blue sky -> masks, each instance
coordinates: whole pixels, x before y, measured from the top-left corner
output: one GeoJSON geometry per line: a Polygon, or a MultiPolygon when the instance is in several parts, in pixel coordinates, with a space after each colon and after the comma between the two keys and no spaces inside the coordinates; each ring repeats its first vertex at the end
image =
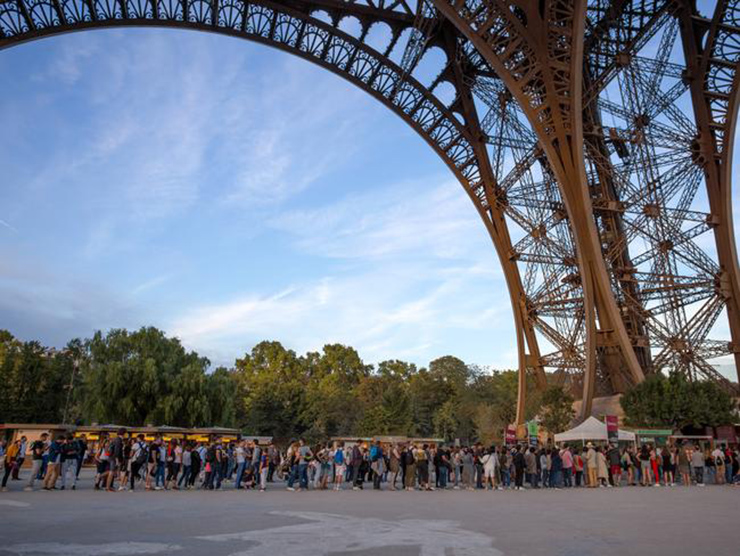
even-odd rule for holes
{"type": "Polygon", "coordinates": [[[368,363],[399,357],[423,365],[435,357],[451,353],[469,362],[502,368],[515,366],[515,341],[507,293],[493,247],[470,201],[447,169],[422,139],[386,108],[339,77],[295,57],[247,41],[196,33],[159,30],[92,31],[43,40],[0,52],[3,92],[0,98],[0,161],[4,173],[0,194],[0,325],[20,337],[60,346],[70,338],[116,327],[158,326],[218,364],[228,365],[262,339],[276,339],[301,353],[335,341],[355,346],[368,363]]]}

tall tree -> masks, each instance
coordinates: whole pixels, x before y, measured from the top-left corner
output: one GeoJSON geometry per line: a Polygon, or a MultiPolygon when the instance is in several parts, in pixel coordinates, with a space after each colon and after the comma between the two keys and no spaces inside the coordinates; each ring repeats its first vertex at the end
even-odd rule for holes
{"type": "Polygon", "coordinates": [[[306,402],[307,369],[305,361],[297,356],[294,351],[285,349],[278,341],[263,341],[253,347],[251,353],[236,361],[236,367],[234,375],[238,393],[236,410],[238,424],[250,433],[271,435],[283,440],[298,436],[305,431],[302,418],[306,402]]]}
{"type": "Polygon", "coordinates": [[[193,352],[187,352],[177,338],[167,338],[163,332],[150,326],[134,332],[120,329],[112,330],[105,336],[99,331],[85,343],[86,353],[82,367],[86,413],[91,420],[137,426],[148,424],[167,424],[173,426],[187,426],[206,423],[210,415],[204,376],[210,362],[193,352]]]}
{"type": "Polygon", "coordinates": [[[557,434],[566,430],[575,416],[575,412],[573,408],[573,397],[561,387],[554,386],[547,389],[542,396],[542,405],[539,412],[540,420],[540,424],[548,431],[553,434],[557,434]]]}
{"type": "Polygon", "coordinates": [[[715,426],[733,424],[737,419],[737,407],[734,399],[716,383],[707,381],[690,381],[683,373],[672,373],[668,376],[661,374],[650,375],[646,380],[623,395],[621,399],[621,404],[625,414],[627,424],[634,426],[663,427],[671,427],[675,428],[715,426]]]}

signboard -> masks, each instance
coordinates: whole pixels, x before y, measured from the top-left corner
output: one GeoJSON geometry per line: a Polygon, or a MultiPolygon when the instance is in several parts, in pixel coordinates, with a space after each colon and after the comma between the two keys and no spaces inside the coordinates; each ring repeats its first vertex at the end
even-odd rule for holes
{"type": "Polygon", "coordinates": [[[618,443],[618,416],[612,415],[607,415],[606,417],[607,435],[609,443],[618,443]]]}
{"type": "Polygon", "coordinates": [[[507,445],[512,445],[516,444],[516,427],[513,425],[507,425],[505,432],[505,440],[507,445]]]}
{"type": "Polygon", "coordinates": [[[529,421],[527,424],[527,430],[529,445],[535,447],[538,445],[538,423],[535,421],[529,421]]]}

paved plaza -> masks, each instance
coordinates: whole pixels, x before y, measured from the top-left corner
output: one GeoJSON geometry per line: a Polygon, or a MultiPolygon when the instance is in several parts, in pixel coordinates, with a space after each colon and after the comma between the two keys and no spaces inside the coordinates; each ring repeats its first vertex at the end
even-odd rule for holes
{"type": "Polygon", "coordinates": [[[740,487],[583,489],[550,491],[501,492],[457,491],[431,492],[346,491],[340,492],[289,492],[274,484],[266,493],[226,490],[218,492],[94,492],[87,477],[76,492],[23,492],[18,489],[0,495],[0,556],[180,555],[197,554],[208,556],[388,555],[409,556],[586,556],[665,555],[702,554],[738,556],[738,510],[740,487]]]}

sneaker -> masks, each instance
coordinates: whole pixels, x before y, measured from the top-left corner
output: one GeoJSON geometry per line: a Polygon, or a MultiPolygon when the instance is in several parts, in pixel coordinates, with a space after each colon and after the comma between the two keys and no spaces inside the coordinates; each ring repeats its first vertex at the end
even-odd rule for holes
{"type": "Polygon", "coordinates": [[[658,487],[658,489],[661,485],[658,483],[657,482],[654,486],[654,487],[658,487]]]}
{"type": "Polygon", "coordinates": [[[29,486],[28,486],[23,489],[23,490],[29,492],[29,491],[33,491],[33,488],[29,486]]]}
{"type": "Polygon", "coordinates": [[[74,490],[72,491],[76,490],[76,485],[73,485],[71,488],[71,490],[74,490]]]}
{"type": "Polygon", "coordinates": [[[295,488],[291,487],[287,487],[287,490],[293,492],[295,491],[295,488]]]}
{"type": "Polygon", "coordinates": [[[59,490],[63,490],[61,491],[65,490],[65,486],[61,486],[61,489],[59,490]]]}
{"type": "Polygon", "coordinates": [[[8,490],[8,488],[6,487],[2,487],[0,490],[2,492],[7,492],[8,490]]]}

